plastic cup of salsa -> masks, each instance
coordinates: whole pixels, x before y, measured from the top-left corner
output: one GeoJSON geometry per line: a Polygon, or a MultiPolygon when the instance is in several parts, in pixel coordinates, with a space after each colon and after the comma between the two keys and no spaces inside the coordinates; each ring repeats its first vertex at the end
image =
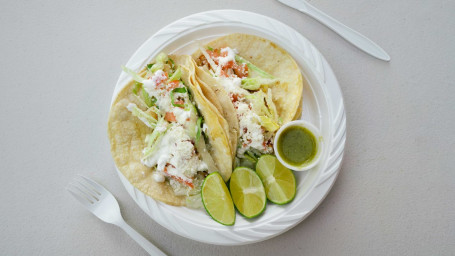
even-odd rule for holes
{"type": "Polygon", "coordinates": [[[288,123],[281,127],[277,132],[274,139],[274,148],[275,154],[279,161],[286,167],[295,171],[303,171],[311,169],[318,164],[322,154],[322,137],[319,130],[309,122],[301,120],[296,120],[288,123]]]}

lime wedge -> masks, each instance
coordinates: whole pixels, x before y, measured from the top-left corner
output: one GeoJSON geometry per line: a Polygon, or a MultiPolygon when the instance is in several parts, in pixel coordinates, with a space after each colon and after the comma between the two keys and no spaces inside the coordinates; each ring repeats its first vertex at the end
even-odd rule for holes
{"type": "Polygon", "coordinates": [[[261,214],[264,210],[266,206],[266,197],[264,187],[258,175],[254,171],[249,168],[243,167],[239,167],[234,170],[231,176],[230,181],[230,191],[235,205],[237,209],[241,214],[247,218],[252,218],[257,216],[261,214]]]}
{"type": "Polygon", "coordinates": [[[258,160],[256,167],[256,171],[262,181],[264,185],[267,197],[270,201],[276,204],[284,204],[288,203],[294,199],[296,192],[296,181],[294,175],[292,171],[281,164],[275,156],[269,155],[262,155],[258,160]]]}
{"type": "Polygon", "coordinates": [[[214,172],[206,177],[202,185],[201,193],[202,201],[204,207],[209,215],[216,221],[224,225],[233,225],[235,222],[235,211],[231,196],[221,176],[218,172],[214,172]]]}

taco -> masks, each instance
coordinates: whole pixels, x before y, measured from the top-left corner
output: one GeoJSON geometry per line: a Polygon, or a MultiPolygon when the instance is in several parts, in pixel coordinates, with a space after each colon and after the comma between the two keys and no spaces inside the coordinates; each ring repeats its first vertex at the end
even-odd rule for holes
{"type": "Polygon", "coordinates": [[[301,112],[300,104],[303,90],[303,80],[299,67],[291,56],[284,50],[269,40],[252,35],[240,34],[232,34],[216,39],[205,46],[201,46],[193,55],[193,63],[196,67],[196,74],[201,83],[212,88],[212,91],[219,92],[214,95],[205,94],[211,102],[218,102],[222,105],[221,109],[235,109],[230,112],[224,112],[224,117],[229,120],[237,119],[237,139],[236,154],[237,158],[255,159],[260,155],[273,153],[273,143],[274,135],[280,126],[298,117],[301,112]]]}
{"type": "Polygon", "coordinates": [[[227,122],[213,105],[207,100],[198,84],[194,81],[194,67],[190,56],[168,56],[162,53],[158,55],[154,63],[148,64],[141,72],[137,73],[124,67],[124,71],[134,78],[118,94],[111,107],[108,123],[108,132],[112,153],[116,166],[133,185],[148,196],[171,205],[200,206],[200,188],[204,178],[210,173],[218,171],[226,182],[232,173],[232,155],[226,130],[227,122]]]}

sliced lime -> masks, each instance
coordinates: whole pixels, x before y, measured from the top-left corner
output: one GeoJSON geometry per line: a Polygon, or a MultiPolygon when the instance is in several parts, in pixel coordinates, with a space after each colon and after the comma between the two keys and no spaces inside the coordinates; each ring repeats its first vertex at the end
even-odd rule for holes
{"type": "Polygon", "coordinates": [[[202,185],[201,193],[202,201],[204,207],[209,215],[216,221],[224,225],[233,225],[235,222],[235,211],[231,196],[221,176],[218,172],[214,172],[206,177],[202,185]]]}
{"type": "Polygon", "coordinates": [[[230,191],[235,205],[237,209],[241,214],[247,218],[252,218],[257,216],[261,214],[264,210],[266,206],[266,197],[264,187],[258,175],[254,171],[249,168],[243,167],[239,167],[234,170],[231,176],[230,181],[230,191]]]}
{"type": "Polygon", "coordinates": [[[296,192],[296,181],[293,172],[289,169],[282,165],[276,157],[271,155],[262,155],[258,160],[256,167],[256,171],[262,181],[264,185],[267,197],[271,202],[278,204],[284,204],[288,203],[294,199],[296,192]]]}

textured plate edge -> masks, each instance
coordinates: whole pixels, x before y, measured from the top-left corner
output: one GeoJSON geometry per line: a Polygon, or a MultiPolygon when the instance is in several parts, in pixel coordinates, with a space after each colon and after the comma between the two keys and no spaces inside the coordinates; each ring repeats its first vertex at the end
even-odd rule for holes
{"type": "MultiPolygon", "coordinates": [[[[171,228],[159,221],[154,220],[167,229],[183,237],[205,243],[220,245],[239,245],[255,243],[266,240],[279,235],[285,232],[298,224],[311,214],[319,205],[323,201],[330,191],[339,173],[342,164],[343,154],[341,156],[341,160],[336,171],[331,176],[326,178],[323,182],[318,184],[317,187],[323,183],[329,182],[330,184],[329,188],[324,192],[322,197],[318,201],[315,206],[311,208],[311,210],[306,212],[299,220],[289,224],[283,229],[270,235],[265,236],[261,238],[252,240],[248,239],[242,242],[225,243],[211,242],[197,239],[181,234],[173,227],[171,228]]],[[[332,70],[323,56],[311,42],[292,28],[285,24],[272,18],[262,15],[246,11],[230,10],[217,10],[213,11],[208,11],[187,16],[168,25],[160,30],[142,44],[132,56],[138,53],[142,47],[148,43],[155,35],[173,25],[178,24],[179,21],[190,18],[208,14],[213,15],[220,13],[233,12],[251,14],[257,16],[261,16],[269,21],[278,23],[287,27],[294,32],[298,34],[305,40],[308,42],[309,46],[316,50],[316,57],[319,57],[323,63],[322,67],[326,66],[329,69],[323,70],[330,72],[336,84],[335,86],[341,99],[340,101],[343,109],[344,109],[344,101],[339,84],[332,70]]],[[[151,208],[147,207],[143,207],[139,204],[138,199],[133,195],[138,193],[143,194],[130,184],[124,176],[126,183],[122,180],[125,186],[132,186],[134,191],[127,190],[128,192],[140,207],[150,216],[154,219],[152,215],[148,212],[151,208]]],[[[324,72],[322,77],[323,84],[325,84],[326,72],[324,72]]],[[[124,175],[116,168],[119,175],[124,175]]],[[[343,141],[343,150],[344,152],[345,141],[343,141]]],[[[344,134],[346,133],[346,129],[344,127],[344,134]]],[[[121,81],[121,76],[117,84],[121,81]]],[[[116,94],[114,93],[113,100],[116,94]]]]}

